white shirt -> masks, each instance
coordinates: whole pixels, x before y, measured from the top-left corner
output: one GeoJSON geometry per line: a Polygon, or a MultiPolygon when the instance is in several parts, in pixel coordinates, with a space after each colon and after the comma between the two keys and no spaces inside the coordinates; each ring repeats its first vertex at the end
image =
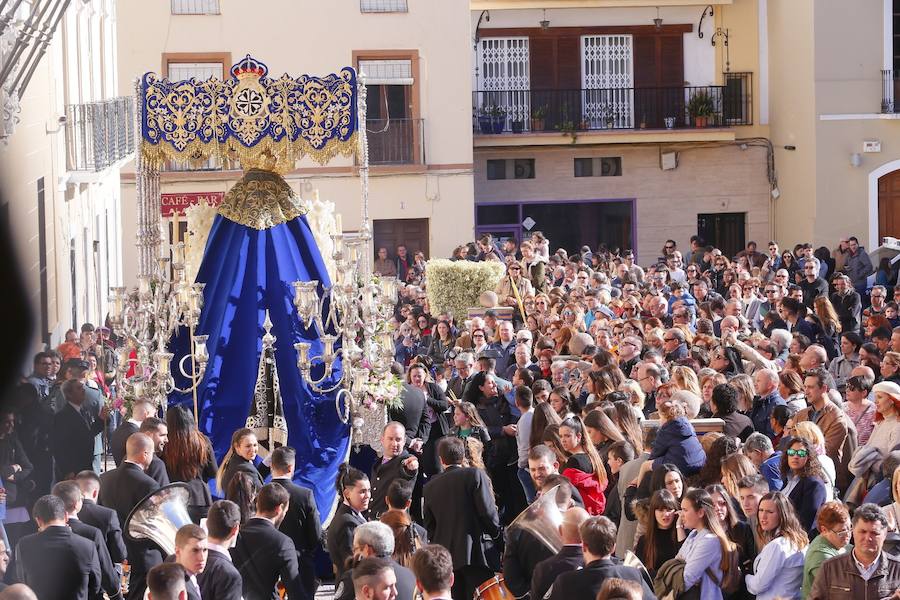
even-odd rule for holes
{"type": "Polygon", "coordinates": [[[225,556],[230,563],[232,560],[229,550],[227,547],[209,542],[208,543],[208,547],[209,551],[214,551],[219,553],[225,556]]]}
{"type": "Polygon", "coordinates": [[[785,537],[780,536],[766,544],[754,562],[754,573],[746,576],[747,591],[756,595],[757,600],[772,600],[776,598],[797,599],[801,598],[801,590],[803,579],[803,570],[806,548],[798,549],[785,537]]]}
{"type": "Polygon", "coordinates": [[[851,555],[856,566],[863,580],[867,582],[875,573],[880,565],[881,558],[881,554],[866,568],[857,558],[854,551],[850,551],[851,555]]]}

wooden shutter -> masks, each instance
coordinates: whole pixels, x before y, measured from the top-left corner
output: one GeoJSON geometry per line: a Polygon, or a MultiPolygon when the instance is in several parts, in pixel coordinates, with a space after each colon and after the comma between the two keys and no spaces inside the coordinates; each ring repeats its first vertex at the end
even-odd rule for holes
{"type": "Polygon", "coordinates": [[[542,90],[557,89],[557,79],[555,51],[555,38],[548,38],[530,37],[530,81],[532,90],[542,90]]]}
{"type": "Polygon", "coordinates": [[[659,47],[660,65],[658,79],[660,87],[678,87],[683,86],[684,82],[683,38],[680,35],[676,36],[669,35],[665,36],[657,36],[657,42],[659,47]]]}

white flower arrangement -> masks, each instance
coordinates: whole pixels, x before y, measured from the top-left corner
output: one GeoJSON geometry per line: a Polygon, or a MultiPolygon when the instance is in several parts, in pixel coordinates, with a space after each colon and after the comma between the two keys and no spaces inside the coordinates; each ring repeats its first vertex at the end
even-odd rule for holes
{"type": "Polygon", "coordinates": [[[459,318],[465,315],[468,308],[478,306],[479,295],[488,290],[495,290],[505,271],[504,265],[496,261],[473,262],[467,261],[452,261],[445,259],[431,259],[426,264],[426,290],[431,313],[436,314],[446,311],[459,318]]]}
{"type": "Polygon", "coordinates": [[[187,238],[185,242],[185,272],[188,281],[192,282],[196,280],[197,273],[202,262],[211,227],[217,213],[217,207],[204,200],[186,207],[184,211],[187,224],[187,238]]]}
{"type": "Polygon", "coordinates": [[[388,408],[398,408],[402,407],[402,400],[401,396],[403,389],[402,380],[390,372],[378,375],[371,370],[366,387],[367,391],[367,397],[362,403],[368,408],[375,404],[382,404],[388,408]]]}

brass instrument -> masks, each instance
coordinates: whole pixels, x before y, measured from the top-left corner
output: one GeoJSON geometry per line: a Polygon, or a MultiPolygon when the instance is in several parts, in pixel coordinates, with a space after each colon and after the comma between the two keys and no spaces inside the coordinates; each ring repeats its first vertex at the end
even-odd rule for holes
{"type": "Polygon", "coordinates": [[[530,533],[555,553],[559,552],[563,545],[559,527],[563,519],[563,514],[559,507],[557,500],[557,493],[561,491],[559,484],[544,493],[511,522],[507,529],[520,528],[530,533]]]}
{"type": "Polygon", "coordinates": [[[154,542],[168,556],[175,553],[175,535],[181,527],[192,522],[187,509],[189,501],[189,487],[181,482],[168,485],[148,495],[138,503],[128,516],[124,525],[125,534],[132,540],[148,540],[154,542]]]}

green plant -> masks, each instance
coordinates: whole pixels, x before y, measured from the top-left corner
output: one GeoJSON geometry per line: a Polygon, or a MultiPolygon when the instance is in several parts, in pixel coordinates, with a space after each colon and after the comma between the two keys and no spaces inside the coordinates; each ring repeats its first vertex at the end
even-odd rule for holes
{"type": "Polygon", "coordinates": [[[688,103],[688,111],[692,117],[706,117],[711,116],[714,112],[714,104],[712,99],[706,91],[696,91],[691,97],[688,103]]]}
{"type": "Polygon", "coordinates": [[[431,259],[426,264],[425,271],[428,284],[426,288],[429,306],[434,314],[447,311],[461,319],[469,308],[478,306],[478,298],[482,292],[495,289],[503,276],[504,268],[502,263],[491,261],[478,262],[460,261],[452,261],[445,259],[431,259]]]}
{"type": "Polygon", "coordinates": [[[490,105],[482,108],[480,112],[480,116],[489,117],[493,119],[500,119],[504,118],[506,114],[506,110],[502,107],[495,105],[490,105]]]}
{"type": "Polygon", "coordinates": [[[548,108],[548,105],[542,105],[532,109],[531,114],[532,119],[545,119],[548,108]]]}

